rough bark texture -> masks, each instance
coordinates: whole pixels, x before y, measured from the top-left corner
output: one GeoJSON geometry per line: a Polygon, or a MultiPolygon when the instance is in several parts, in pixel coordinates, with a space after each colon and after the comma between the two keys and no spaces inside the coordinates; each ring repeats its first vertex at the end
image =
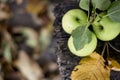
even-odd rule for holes
{"type": "MultiPolygon", "coordinates": [[[[70,76],[72,69],[73,71],[74,66],[76,66],[80,60],[82,58],[73,55],[68,49],[67,45],[67,41],[70,35],[67,34],[63,31],[61,23],[63,15],[68,11],[68,10],[73,9],[79,8],[78,4],[80,3],[78,1],[80,0],[73,0],[71,1],[63,2],[56,5],[55,9],[54,10],[54,14],[56,18],[54,24],[55,27],[54,30],[53,38],[57,45],[56,48],[57,46],[56,52],[55,52],[57,56],[58,60],[59,69],[61,74],[63,78],[63,80],[70,80],[70,76]]],[[[116,58],[114,59],[118,60],[119,63],[120,61],[120,53],[119,53],[111,48],[109,48],[111,57],[116,58]]],[[[120,49],[120,34],[117,38],[110,42],[112,45],[118,49],[120,49]]],[[[110,75],[111,80],[120,80],[120,72],[112,71],[111,72],[111,77],[110,75]]],[[[101,52],[103,48],[104,42],[100,41],[98,41],[98,45],[96,51],[100,53],[101,52]]],[[[106,58],[106,55],[105,56],[106,58]]]]}

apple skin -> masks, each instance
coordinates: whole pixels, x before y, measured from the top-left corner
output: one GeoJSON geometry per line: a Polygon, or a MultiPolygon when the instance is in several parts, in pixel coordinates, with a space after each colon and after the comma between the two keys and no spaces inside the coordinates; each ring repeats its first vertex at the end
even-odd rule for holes
{"type": "Polygon", "coordinates": [[[106,13],[100,13],[100,15],[99,16],[101,17],[98,17],[98,15],[93,23],[93,30],[95,33],[98,39],[102,40],[103,41],[109,41],[113,39],[119,35],[120,31],[120,23],[118,22],[113,22],[109,17],[99,18],[104,16],[105,14],[106,16],[106,13]]]}
{"type": "Polygon", "coordinates": [[[70,10],[63,16],[62,21],[62,26],[65,32],[69,34],[71,34],[73,30],[77,28],[79,26],[83,26],[87,24],[87,16],[85,12],[79,9],[74,9],[70,10]]]}
{"type": "Polygon", "coordinates": [[[77,51],[76,50],[73,43],[73,37],[71,36],[68,41],[68,47],[71,52],[72,53],[77,56],[81,56],[82,57],[87,56],[91,54],[92,54],[92,52],[96,49],[97,43],[97,39],[94,33],[92,31],[92,41],[91,39],[90,43],[86,44],[83,48],[77,51]]]}

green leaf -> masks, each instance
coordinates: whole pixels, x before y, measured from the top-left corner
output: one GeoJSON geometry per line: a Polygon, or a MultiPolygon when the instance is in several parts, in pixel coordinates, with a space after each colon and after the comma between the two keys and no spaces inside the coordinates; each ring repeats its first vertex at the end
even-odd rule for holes
{"type": "Polygon", "coordinates": [[[80,50],[81,49],[92,40],[92,33],[88,28],[84,26],[79,26],[81,27],[78,27],[72,32],[73,42],[74,45],[76,50],[80,50]]]}
{"type": "Polygon", "coordinates": [[[6,45],[4,52],[4,56],[7,61],[10,62],[12,61],[12,57],[11,50],[9,45],[6,45]]]}
{"type": "Polygon", "coordinates": [[[120,1],[114,1],[111,6],[108,10],[107,14],[112,21],[120,22],[120,1]]]}
{"type": "Polygon", "coordinates": [[[111,4],[111,1],[109,0],[92,0],[93,5],[94,7],[99,9],[100,10],[107,10],[111,4]]]}
{"type": "MultiPolygon", "coordinates": [[[[100,10],[107,10],[111,4],[111,1],[109,0],[92,0],[93,7],[96,9],[97,8],[100,10]]],[[[90,0],[81,0],[79,4],[80,8],[81,8],[88,11],[89,9],[89,4],[90,0]]]]}
{"type": "Polygon", "coordinates": [[[90,0],[81,0],[79,4],[79,7],[83,9],[88,11],[89,9],[89,4],[90,0]]]}

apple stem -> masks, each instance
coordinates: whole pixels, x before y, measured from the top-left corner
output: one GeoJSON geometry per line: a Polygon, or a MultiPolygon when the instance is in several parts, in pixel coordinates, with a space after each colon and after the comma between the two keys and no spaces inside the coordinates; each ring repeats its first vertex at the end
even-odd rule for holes
{"type": "Polygon", "coordinates": [[[92,14],[93,5],[92,7],[92,1],[90,0],[89,3],[89,7],[88,16],[88,20],[89,22],[92,14]]]}
{"type": "Polygon", "coordinates": [[[111,48],[120,53],[120,50],[116,49],[114,46],[109,43],[108,43],[111,48]]]}
{"type": "Polygon", "coordinates": [[[106,42],[105,41],[104,45],[101,55],[103,58],[105,51],[105,50],[107,46],[108,43],[106,42]]]}
{"type": "Polygon", "coordinates": [[[109,57],[110,59],[109,50],[108,42],[105,42],[104,45],[101,56],[104,58],[106,66],[107,65],[109,65],[108,62],[109,57]],[[107,55],[105,57],[104,55],[106,49],[107,51],[107,55]]]}
{"type": "Polygon", "coordinates": [[[89,21],[86,26],[87,29],[91,24],[89,21]]]}
{"type": "Polygon", "coordinates": [[[107,55],[109,59],[110,57],[109,52],[110,54],[109,49],[109,45],[107,41],[107,55]]]}
{"type": "Polygon", "coordinates": [[[108,41],[106,46],[107,48],[107,53],[105,61],[106,66],[107,65],[109,65],[109,62],[108,61],[110,57],[109,46],[108,41]]]}
{"type": "Polygon", "coordinates": [[[93,7],[91,11],[91,13],[89,10],[88,17],[88,21],[91,23],[93,23],[97,15],[96,11],[97,10],[93,7]]]}

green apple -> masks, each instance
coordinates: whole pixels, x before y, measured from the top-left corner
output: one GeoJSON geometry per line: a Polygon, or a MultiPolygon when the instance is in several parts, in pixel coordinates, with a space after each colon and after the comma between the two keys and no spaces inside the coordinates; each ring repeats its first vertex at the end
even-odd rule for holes
{"type": "Polygon", "coordinates": [[[75,48],[74,44],[73,43],[73,37],[71,36],[68,41],[68,47],[70,51],[74,54],[78,56],[83,56],[81,57],[86,56],[87,56],[91,54],[96,48],[97,44],[97,39],[94,33],[92,31],[92,40],[81,49],[77,51],[75,48]]]}
{"type": "Polygon", "coordinates": [[[71,34],[74,29],[76,29],[76,27],[81,26],[83,26],[87,24],[87,16],[85,12],[79,9],[73,9],[71,10],[70,10],[63,16],[62,21],[62,26],[65,32],[69,34],[71,34]]]}
{"type": "Polygon", "coordinates": [[[100,13],[99,16],[98,15],[93,23],[93,30],[98,38],[99,39],[103,41],[109,41],[113,39],[117,36],[119,35],[120,31],[120,23],[118,22],[114,22],[108,17],[102,17],[106,15],[106,13],[100,13]]]}

